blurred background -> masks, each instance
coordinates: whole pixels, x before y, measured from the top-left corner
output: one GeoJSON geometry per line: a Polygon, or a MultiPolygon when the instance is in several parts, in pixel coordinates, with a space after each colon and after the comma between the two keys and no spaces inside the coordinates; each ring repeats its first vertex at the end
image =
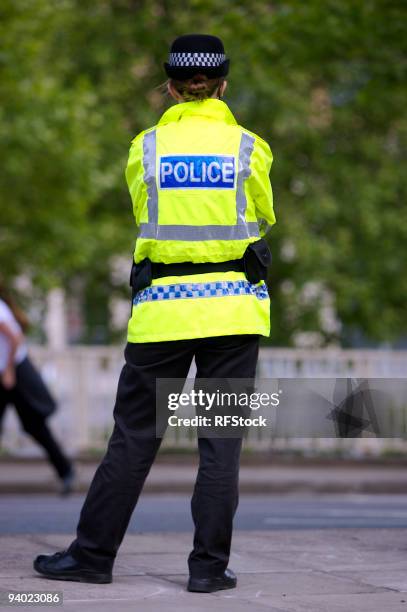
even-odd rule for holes
{"type": "MultiPolygon", "coordinates": [[[[35,555],[65,548],[72,538],[85,494],[112,430],[112,412],[123,355],[131,299],[128,281],[136,231],[124,176],[130,142],[138,132],[154,124],[171,102],[161,91],[166,77],[162,66],[173,38],[188,32],[220,35],[232,63],[226,100],[241,125],[267,139],[275,156],[271,172],[277,222],[268,236],[273,257],[270,276],[272,335],[263,341],[257,375],[264,378],[407,378],[407,174],[406,170],[407,128],[407,3],[400,0],[34,0],[0,0],[0,276],[30,319],[29,353],[58,402],[58,410],[46,421],[63,449],[73,458],[75,470],[59,481],[42,450],[23,429],[14,409],[7,409],[0,430],[0,533],[2,556],[0,584],[3,590],[40,589],[31,566],[35,555]]],[[[256,429],[245,440],[240,473],[240,497],[231,562],[242,582],[230,601],[210,597],[213,609],[258,610],[261,603],[278,610],[401,612],[406,606],[407,450],[407,427],[407,400],[388,411],[387,438],[377,438],[371,427],[355,427],[351,438],[284,438],[256,429]]],[[[75,583],[62,585],[69,610],[85,610],[91,598],[99,610],[130,610],[141,597],[144,609],[190,610],[183,591],[192,530],[189,502],[197,470],[196,433],[192,430],[169,430],[131,521],[126,542],[114,570],[120,579],[102,591],[75,583]]]]}
{"type": "MultiPolygon", "coordinates": [[[[75,458],[91,462],[102,454],[112,427],[112,410],[130,310],[129,272],[136,234],[124,173],[131,138],[155,122],[170,103],[159,87],[166,80],[162,66],[172,39],[186,32],[206,32],[221,36],[232,63],[226,99],[239,122],[268,141],[275,156],[271,173],[277,221],[269,236],[273,259],[269,280],[272,314],[272,337],[263,340],[258,376],[365,377],[407,376],[407,223],[405,158],[407,139],[405,2],[392,0],[262,1],[191,0],[188,4],[174,0],[3,0],[0,12],[0,274],[30,318],[30,354],[58,400],[60,409],[50,420],[59,439],[75,458]]],[[[402,438],[377,440],[367,433],[361,440],[282,440],[254,438],[246,443],[246,461],[284,458],[363,459],[404,462],[407,446],[402,438]]],[[[4,418],[1,451],[2,462],[43,456],[21,429],[11,409],[4,418]]],[[[193,435],[180,438],[174,435],[166,440],[163,451],[174,460],[197,445],[193,435]]],[[[14,489],[11,473],[4,490],[14,489]]]]}

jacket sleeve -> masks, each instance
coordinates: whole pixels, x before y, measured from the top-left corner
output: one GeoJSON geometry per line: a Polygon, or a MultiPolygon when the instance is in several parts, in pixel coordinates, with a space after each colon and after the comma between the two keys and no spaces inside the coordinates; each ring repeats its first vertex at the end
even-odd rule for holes
{"type": "Polygon", "coordinates": [[[256,137],[252,154],[250,167],[251,173],[247,181],[247,185],[250,194],[255,203],[256,211],[256,215],[259,222],[260,235],[264,235],[270,226],[276,222],[273,206],[273,197],[269,174],[273,159],[273,155],[269,146],[263,139],[256,137]]]}
{"type": "Polygon", "coordinates": [[[141,132],[132,141],[125,173],[126,180],[132,201],[133,211],[137,225],[139,225],[143,207],[146,200],[146,186],[144,182],[143,151],[143,140],[145,132],[141,132]]]}

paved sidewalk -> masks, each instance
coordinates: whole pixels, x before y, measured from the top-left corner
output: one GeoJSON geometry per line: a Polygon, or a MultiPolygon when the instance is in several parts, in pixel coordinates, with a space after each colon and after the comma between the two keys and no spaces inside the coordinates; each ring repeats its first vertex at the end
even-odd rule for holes
{"type": "MultiPolygon", "coordinates": [[[[407,493],[407,470],[405,465],[373,465],[369,464],[353,465],[333,464],[308,466],[299,463],[292,465],[281,465],[270,463],[270,465],[242,465],[240,472],[240,489],[242,493],[286,493],[291,492],[340,493],[407,493]]],[[[57,491],[57,484],[53,471],[45,461],[13,461],[9,459],[0,462],[0,493],[48,493],[57,491]]],[[[189,493],[192,489],[196,474],[197,466],[197,456],[185,457],[185,463],[164,463],[156,462],[153,466],[145,485],[144,492],[189,493]]],[[[77,464],[78,480],[76,488],[77,492],[86,492],[92,477],[97,467],[98,462],[83,462],[77,464]]]]}
{"type": "MultiPolygon", "coordinates": [[[[69,612],[123,612],[139,610],[145,612],[216,612],[330,612],[407,612],[407,530],[393,529],[327,529],[321,530],[296,530],[272,532],[235,532],[230,566],[238,573],[238,587],[234,590],[219,592],[215,594],[193,594],[185,591],[187,576],[186,560],[191,544],[191,534],[150,534],[130,535],[126,537],[115,566],[114,582],[110,585],[91,585],[45,580],[32,571],[32,559],[38,553],[55,551],[68,545],[71,537],[54,535],[10,536],[1,538],[0,577],[0,592],[11,590],[63,591],[64,608],[51,607],[69,612]]],[[[41,608],[22,606],[19,610],[32,610],[41,608]]]]}

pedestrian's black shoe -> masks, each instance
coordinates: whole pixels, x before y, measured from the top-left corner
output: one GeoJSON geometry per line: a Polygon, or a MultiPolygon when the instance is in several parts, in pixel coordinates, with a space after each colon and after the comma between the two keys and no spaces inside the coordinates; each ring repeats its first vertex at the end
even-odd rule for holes
{"type": "Polygon", "coordinates": [[[60,488],[60,493],[62,496],[66,496],[70,495],[73,491],[75,486],[76,478],[76,473],[72,466],[68,473],[60,479],[61,483],[60,488]]]}
{"type": "Polygon", "coordinates": [[[219,590],[235,588],[237,583],[237,578],[233,571],[229,569],[226,569],[223,575],[219,577],[201,578],[195,578],[191,576],[188,583],[187,590],[193,592],[211,593],[219,590]]]}
{"type": "Polygon", "coordinates": [[[35,560],[33,566],[36,571],[49,579],[72,581],[101,584],[112,582],[112,576],[111,572],[103,573],[84,566],[75,560],[68,551],[62,551],[51,555],[39,555],[35,560]]]}

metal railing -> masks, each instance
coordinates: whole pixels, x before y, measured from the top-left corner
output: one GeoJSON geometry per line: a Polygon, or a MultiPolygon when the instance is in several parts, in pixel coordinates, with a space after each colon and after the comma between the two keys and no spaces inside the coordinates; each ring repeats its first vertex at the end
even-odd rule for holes
{"type": "MultiPolygon", "coordinates": [[[[124,362],[123,348],[113,347],[73,347],[60,351],[53,351],[45,347],[34,346],[29,351],[58,401],[59,411],[49,419],[57,436],[73,455],[95,449],[104,449],[112,428],[112,413],[119,375],[124,362]]],[[[407,377],[407,351],[328,349],[324,350],[280,349],[263,348],[260,352],[258,374],[259,378],[323,378],[327,377],[378,378],[407,377]]],[[[399,439],[388,439],[366,438],[358,440],[339,439],[275,439],[268,432],[264,433],[259,429],[250,431],[245,444],[254,449],[267,449],[271,447],[281,449],[301,448],[305,452],[324,451],[335,447],[355,454],[378,453],[385,449],[406,451],[406,441],[399,439]]],[[[11,409],[6,413],[1,446],[10,453],[29,456],[41,454],[36,446],[20,431],[18,421],[11,409]]],[[[195,431],[173,428],[166,435],[163,444],[168,447],[182,448],[196,445],[195,431]]]]}

